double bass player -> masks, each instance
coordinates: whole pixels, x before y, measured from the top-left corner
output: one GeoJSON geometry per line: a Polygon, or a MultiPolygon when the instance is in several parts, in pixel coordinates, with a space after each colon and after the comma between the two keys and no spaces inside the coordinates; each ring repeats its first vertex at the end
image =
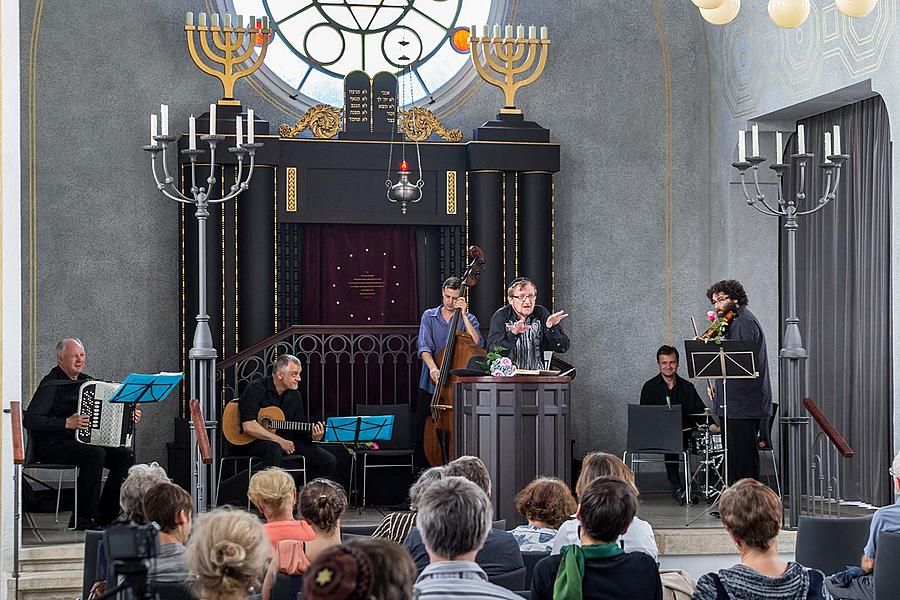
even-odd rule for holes
{"type": "Polygon", "coordinates": [[[483,346],[483,341],[478,331],[479,323],[476,317],[467,311],[467,300],[461,296],[462,279],[454,276],[444,280],[441,288],[442,298],[441,305],[424,311],[420,321],[418,344],[418,352],[423,364],[419,382],[418,395],[416,407],[416,436],[417,444],[415,456],[416,468],[428,467],[428,463],[424,451],[423,438],[426,420],[430,414],[430,406],[435,386],[440,376],[440,367],[436,362],[436,357],[445,346],[449,337],[451,320],[456,309],[459,308],[464,318],[459,319],[458,332],[466,332],[479,346],[483,346]]]}

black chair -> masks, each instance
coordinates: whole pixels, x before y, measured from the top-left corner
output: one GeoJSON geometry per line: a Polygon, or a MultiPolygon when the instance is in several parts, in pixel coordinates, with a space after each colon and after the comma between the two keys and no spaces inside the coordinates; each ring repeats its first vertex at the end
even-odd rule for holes
{"type": "Polygon", "coordinates": [[[280,572],[276,574],[276,578],[271,591],[270,600],[297,600],[299,594],[302,589],[302,575],[289,575],[280,572]]]}
{"type": "Polygon", "coordinates": [[[641,458],[636,459],[634,455],[646,455],[673,454],[680,455],[684,473],[684,482],[685,498],[691,498],[690,481],[691,477],[689,453],[684,447],[684,439],[682,429],[682,415],[680,405],[675,407],[640,405],[629,404],[628,409],[628,425],[626,447],[622,460],[637,474],[636,464],[655,462],[670,462],[665,460],[641,458]]]}
{"type": "Polygon", "coordinates": [[[54,489],[51,485],[24,471],[28,469],[38,469],[58,472],[58,481],[55,489],[57,497],[56,501],[55,520],[58,524],[63,480],[63,476],[66,471],[72,471],[74,475],[74,492],[73,523],[77,526],[78,515],[77,511],[78,503],[78,479],[81,467],[72,464],[39,462],[34,459],[33,445],[29,433],[24,429],[25,443],[26,447],[25,460],[22,470],[22,477],[33,483],[48,489],[54,489]]]}
{"type": "Polygon", "coordinates": [[[86,530],[84,540],[83,580],[82,587],[82,599],[86,600],[94,583],[99,579],[98,551],[100,542],[103,538],[103,531],[86,530]]]}
{"type": "Polygon", "coordinates": [[[195,600],[195,597],[189,587],[185,584],[176,582],[170,583],[155,582],[148,585],[148,590],[151,594],[155,594],[159,600],[195,600]]]}
{"type": "Polygon", "coordinates": [[[414,450],[411,438],[410,404],[380,405],[374,405],[356,404],[356,415],[363,416],[394,415],[394,421],[391,439],[377,442],[378,449],[361,449],[356,453],[362,457],[363,467],[363,477],[362,506],[366,506],[367,473],[368,469],[384,469],[409,468],[411,476],[414,476],[414,450]],[[375,464],[369,464],[370,457],[377,460],[375,464]],[[381,463],[381,459],[391,459],[387,462],[381,463]]]}
{"type": "Polygon", "coordinates": [[[342,534],[349,534],[370,537],[374,533],[378,526],[377,524],[373,525],[342,525],[341,528],[342,534]]]}
{"type": "Polygon", "coordinates": [[[874,582],[875,596],[877,600],[887,599],[894,600],[900,597],[900,570],[898,566],[900,562],[900,533],[894,532],[881,532],[877,538],[874,571],[874,582]]]}
{"type": "Polygon", "coordinates": [[[342,527],[341,535],[342,543],[343,543],[356,538],[368,538],[372,536],[368,535],[353,533],[345,532],[342,527]]]}
{"type": "Polygon", "coordinates": [[[504,573],[488,577],[489,581],[494,584],[505,588],[512,591],[522,590],[525,586],[526,570],[525,566],[520,568],[506,573],[504,573]]]}
{"type": "Polygon", "coordinates": [[[847,565],[857,565],[868,537],[872,517],[832,518],[801,516],[798,523],[795,554],[796,562],[806,567],[817,569],[828,575],[844,570],[847,565]]]}
{"type": "Polygon", "coordinates": [[[533,572],[536,565],[539,561],[549,556],[550,552],[538,551],[525,551],[521,553],[526,570],[526,579],[523,589],[530,589],[531,585],[533,572]]]}
{"type": "Polygon", "coordinates": [[[496,520],[492,522],[492,529],[494,529],[502,531],[506,531],[507,522],[506,519],[499,519],[501,520],[496,520]]]}

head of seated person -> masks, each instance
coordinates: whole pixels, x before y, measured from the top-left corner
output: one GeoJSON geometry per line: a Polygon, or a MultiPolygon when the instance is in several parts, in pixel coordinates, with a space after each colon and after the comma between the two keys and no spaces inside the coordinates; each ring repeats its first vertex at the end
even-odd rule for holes
{"type": "Polygon", "coordinates": [[[637,511],[637,498],[632,486],[628,482],[616,477],[605,476],[593,479],[582,491],[578,508],[578,517],[581,524],[581,539],[582,547],[615,543],[618,538],[627,531],[637,511]]]}
{"type": "Polygon", "coordinates": [[[404,548],[392,541],[374,538],[356,538],[342,545],[332,547],[320,554],[310,566],[308,575],[304,579],[303,599],[312,600],[367,600],[374,597],[380,600],[410,600],[416,576],[415,564],[404,548]]]}
{"type": "Polygon", "coordinates": [[[777,537],[781,527],[783,507],[781,500],[771,488],[753,479],[741,479],[723,492],[720,501],[721,520],[733,541],[743,555],[747,552],[758,552],[767,553],[774,550],[777,556],[777,537]]]}
{"type": "Polygon", "coordinates": [[[241,600],[258,591],[270,551],[262,525],[257,517],[247,512],[228,508],[218,508],[198,518],[187,546],[186,558],[189,569],[194,575],[193,590],[200,600],[241,600]]]}
{"type": "Polygon", "coordinates": [[[568,519],[576,510],[577,504],[568,486],[559,479],[550,477],[539,477],[527,485],[515,498],[515,509],[526,518],[527,524],[516,528],[512,531],[522,551],[550,551],[553,547],[553,542],[560,525],[568,519]]]}
{"type": "Polygon", "coordinates": [[[462,477],[478,485],[485,493],[489,498],[491,495],[491,482],[490,475],[483,461],[479,457],[464,455],[448,463],[444,475],[447,477],[462,477]]]}
{"type": "Polygon", "coordinates": [[[183,545],[187,540],[192,527],[192,498],[186,491],[176,484],[168,482],[162,482],[154,485],[148,489],[143,500],[143,515],[148,523],[155,522],[160,528],[160,544],[178,543],[183,545]]]}
{"type": "Polygon", "coordinates": [[[143,512],[143,502],[148,490],[158,484],[171,482],[165,470],[155,462],[148,464],[136,464],[129,468],[127,476],[120,488],[120,520],[143,524],[148,522],[143,512]]]}
{"type": "Polygon", "coordinates": [[[582,491],[595,479],[599,477],[615,477],[628,483],[637,497],[639,492],[635,482],[634,474],[621,459],[614,455],[603,452],[595,451],[587,454],[583,460],[580,474],[575,487],[575,493],[580,502],[582,491]]]}
{"type": "Polygon", "coordinates": [[[328,479],[320,478],[307,483],[301,490],[298,501],[300,514],[316,533],[318,537],[335,537],[340,538],[340,522],[349,505],[346,493],[341,485],[328,479]]]}
{"type": "Polygon", "coordinates": [[[444,478],[447,470],[445,466],[438,466],[436,467],[431,467],[422,472],[416,482],[412,484],[409,490],[410,510],[414,512],[417,511],[418,502],[422,494],[431,484],[444,478]]]}
{"type": "Polygon", "coordinates": [[[477,553],[483,546],[492,526],[492,510],[489,498],[482,488],[467,479],[455,476],[450,476],[436,482],[424,491],[419,501],[417,523],[422,540],[431,563],[447,561],[474,561],[477,553]]]}
{"type": "Polygon", "coordinates": [[[296,485],[291,475],[279,467],[270,467],[254,474],[250,479],[248,491],[248,497],[268,522],[289,520],[293,520],[293,508],[297,497],[296,485]]]}

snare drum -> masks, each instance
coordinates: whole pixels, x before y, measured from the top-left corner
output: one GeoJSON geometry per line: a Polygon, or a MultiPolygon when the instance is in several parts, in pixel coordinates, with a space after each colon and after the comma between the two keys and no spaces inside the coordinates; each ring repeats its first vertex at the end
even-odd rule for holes
{"type": "Polygon", "coordinates": [[[721,434],[711,434],[707,432],[691,438],[690,443],[690,452],[695,455],[700,456],[705,455],[707,451],[711,454],[722,453],[723,447],[721,434]]]}

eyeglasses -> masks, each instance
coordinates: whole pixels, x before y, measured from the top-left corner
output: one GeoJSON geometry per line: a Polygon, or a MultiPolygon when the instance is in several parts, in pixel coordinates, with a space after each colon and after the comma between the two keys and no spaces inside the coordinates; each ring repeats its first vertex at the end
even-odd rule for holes
{"type": "Polygon", "coordinates": [[[510,297],[517,300],[521,302],[530,301],[534,301],[536,298],[536,294],[528,294],[526,295],[511,295],[510,297]]]}

